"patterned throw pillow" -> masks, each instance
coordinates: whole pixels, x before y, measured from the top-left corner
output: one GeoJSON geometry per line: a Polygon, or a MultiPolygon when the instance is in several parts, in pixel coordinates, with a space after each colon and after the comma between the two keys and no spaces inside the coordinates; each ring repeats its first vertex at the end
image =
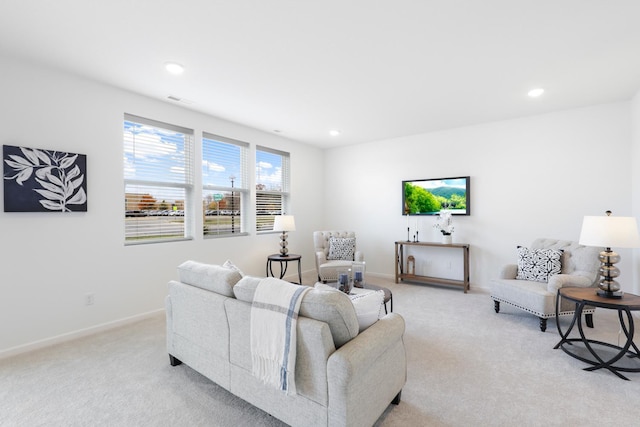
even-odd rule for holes
{"type": "Polygon", "coordinates": [[[345,238],[329,237],[329,251],[327,259],[330,260],[348,260],[353,261],[354,257],[355,247],[355,237],[345,238]]]}
{"type": "Polygon", "coordinates": [[[527,280],[541,282],[547,282],[550,275],[561,274],[561,259],[564,251],[561,249],[541,249],[533,250],[522,246],[518,246],[518,269],[516,279],[527,280]]]}

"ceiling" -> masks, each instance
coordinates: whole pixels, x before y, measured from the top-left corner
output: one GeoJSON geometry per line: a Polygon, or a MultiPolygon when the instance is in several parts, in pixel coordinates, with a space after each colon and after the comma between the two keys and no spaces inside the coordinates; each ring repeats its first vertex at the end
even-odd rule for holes
{"type": "Polygon", "coordinates": [[[17,57],[64,70],[151,97],[313,145],[329,147],[397,137],[608,102],[628,100],[640,89],[640,0],[400,0],[112,0],[99,2],[82,0],[0,0],[0,55],[17,57]],[[181,76],[169,75],[162,65],[169,60],[185,65],[181,76]],[[546,90],[540,98],[527,98],[527,91],[540,86],[546,90]],[[342,135],[332,138],[327,132],[338,128],[342,135]],[[183,99],[172,102],[167,96],[183,99]]]}

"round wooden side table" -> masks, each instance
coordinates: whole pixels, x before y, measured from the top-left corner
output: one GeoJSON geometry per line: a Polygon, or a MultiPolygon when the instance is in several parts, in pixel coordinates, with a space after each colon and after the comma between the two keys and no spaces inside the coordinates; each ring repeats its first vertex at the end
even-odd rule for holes
{"type": "Polygon", "coordinates": [[[567,354],[592,366],[583,369],[590,371],[604,368],[625,380],[629,379],[619,372],[640,372],[640,351],[633,341],[634,335],[634,324],[632,311],[640,311],[640,296],[626,293],[620,298],[608,298],[597,295],[595,288],[577,288],[571,287],[558,289],[556,301],[556,325],[562,340],[554,348],[560,348],[567,354]],[[582,311],[587,306],[617,310],[621,330],[626,338],[626,342],[621,346],[588,338],[585,335],[582,324],[582,311]],[[557,320],[561,297],[575,302],[576,307],[574,316],[567,330],[563,332],[557,320]],[[580,338],[569,338],[569,335],[576,324],[579,332],[580,338]],[[579,351],[585,348],[589,351],[579,351]]]}
{"type": "Polygon", "coordinates": [[[283,279],[287,271],[288,263],[293,261],[297,261],[298,265],[298,276],[299,280],[298,284],[302,285],[301,266],[301,255],[293,254],[284,255],[278,254],[273,254],[268,256],[267,260],[266,269],[266,277],[270,276],[275,277],[272,270],[272,265],[274,261],[280,262],[280,272],[279,279],[283,279]]]}

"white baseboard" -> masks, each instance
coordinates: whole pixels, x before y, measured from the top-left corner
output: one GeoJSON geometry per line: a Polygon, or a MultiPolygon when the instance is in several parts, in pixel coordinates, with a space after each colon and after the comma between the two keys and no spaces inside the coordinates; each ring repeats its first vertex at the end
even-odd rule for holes
{"type": "Polygon", "coordinates": [[[30,343],[14,347],[0,351],[0,360],[24,353],[29,352],[54,345],[91,335],[111,329],[129,324],[152,317],[164,311],[164,309],[159,309],[153,311],[110,322],[105,323],[79,330],[40,340],[30,343]]]}

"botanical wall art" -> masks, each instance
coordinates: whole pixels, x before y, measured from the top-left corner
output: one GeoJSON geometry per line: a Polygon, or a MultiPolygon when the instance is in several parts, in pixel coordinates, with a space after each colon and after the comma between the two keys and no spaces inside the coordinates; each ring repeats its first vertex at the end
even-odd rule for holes
{"type": "Polygon", "coordinates": [[[86,155],[40,149],[3,145],[4,187],[4,212],[11,212],[87,212],[86,155]]]}

